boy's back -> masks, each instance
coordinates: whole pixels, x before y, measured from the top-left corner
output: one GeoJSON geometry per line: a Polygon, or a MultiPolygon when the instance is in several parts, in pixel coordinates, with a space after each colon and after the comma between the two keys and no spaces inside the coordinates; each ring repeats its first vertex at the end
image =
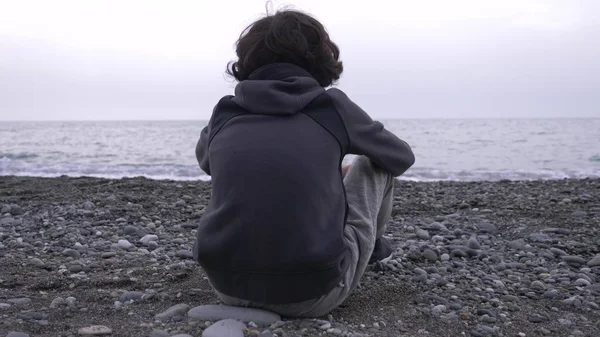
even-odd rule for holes
{"type": "Polygon", "coordinates": [[[211,283],[223,298],[240,299],[253,306],[286,305],[323,297],[344,283],[347,276],[356,273],[358,256],[367,254],[367,261],[376,241],[373,219],[378,217],[376,210],[384,194],[391,200],[389,176],[401,174],[413,164],[414,157],[408,145],[371,118],[337,89],[324,90],[341,74],[341,62],[337,62],[338,48],[325,37],[319,38],[326,46],[315,47],[315,42],[302,46],[302,32],[310,37],[313,29],[321,27],[315,20],[298,12],[281,12],[255,24],[238,42],[238,57],[248,62],[235,64],[230,72],[240,81],[233,96],[224,96],[215,107],[209,124],[202,132],[196,151],[201,168],[212,177],[212,197],[198,228],[195,257],[206,271],[211,283]],[[361,195],[373,199],[373,206],[363,206],[361,210],[348,204],[345,181],[341,169],[342,158],[349,153],[367,156],[374,166],[365,172],[381,183],[371,183],[377,186],[362,186],[356,177],[349,198],[361,195]],[[294,41],[293,48],[331,48],[321,52],[321,69],[299,65],[296,55],[307,55],[300,51],[286,57],[278,56],[274,42],[266,43],[270,34],[281,35],[270,38],[290,37],[293,29],[301,36],[294,41]],[[348,223],[371,223],[366,248],[359,247],[364,230],[348,223]],[[274,53],[276,61],[262,64],[268,52],[274,53]],[[247,42],[248,37],[259,40],[247,42]]]}
{"type": "Polygon", "coordinates": [[[220,280],[214,282],[219,291],[244,298],[279,303],[295,302],[318,296],[330,290],[338,283],[344,271],[346,250],[342,237],[345,212],[345,201],[340,166],[344,152],[335,138],[309,115],[320,109],[325,111],[334,122],[340,121],[330,100],[322,87],[303,70],[292,65],[282,64],[264,68],[260,76],[241,85],[236,96],[223,98],[216,107],[206,137],[199,145],[199,157],[206,158],[204,167],[211,172],[213,189],[210,204],[201,222],[195,253],[210,277],[220,280]],[[287,68],[296,72],[294,76],[278,80],[271,70],[287,68]],[[203,153],[205,144],[209,144],[207,153],[203,153]]]}

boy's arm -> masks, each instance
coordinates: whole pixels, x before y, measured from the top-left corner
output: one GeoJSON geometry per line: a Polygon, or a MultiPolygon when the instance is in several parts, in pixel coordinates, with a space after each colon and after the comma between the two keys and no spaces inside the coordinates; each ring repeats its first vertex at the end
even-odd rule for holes
{"type": "Polygon", "coordinates": [[[401,175],[413,165],[415,161],[415,157],[413,152],[409,145],[384,127],[380,122],[373,121],[369,115],[357,105],[353,102],[341,91],[337,89],[329,89],[328,93],[332,99],[345,125],[350,141],[350,153],[365,156],[380,167],[388,171],[397,177],[401,175]]]}
{"type": "Polygon", "coordinates": [[[206,127],[202,129],[199,140],[197,143],[195,153],[196,153],[196,157],[201,169],[208,175],[211,175],[210,171],[209,162],[208,150],[210,131],[210,122],[206,127]]]}

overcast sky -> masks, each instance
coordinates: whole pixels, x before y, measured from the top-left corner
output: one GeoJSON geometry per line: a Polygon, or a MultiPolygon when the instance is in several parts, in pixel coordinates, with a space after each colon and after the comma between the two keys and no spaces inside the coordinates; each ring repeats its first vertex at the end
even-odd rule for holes
{"type": "MultiPolygon", "coordinates": [[[[274,2],[274,9],[286,4],[311,13],[327,27],[333,40],[340,46],[345,69],[338,86],[375,118],[600,117],[600,0],[397,0],[393,1],[291,0],[274,2]]],[[[190,1],[76,0],[0,0],[0,120],[179,119],[208,119],[215,103],[224,95],[231,94],[235,83],[224,75],[226,62],[234,59],[234,42],[245,26],[265,13],[265,0],[190,1]]]]}

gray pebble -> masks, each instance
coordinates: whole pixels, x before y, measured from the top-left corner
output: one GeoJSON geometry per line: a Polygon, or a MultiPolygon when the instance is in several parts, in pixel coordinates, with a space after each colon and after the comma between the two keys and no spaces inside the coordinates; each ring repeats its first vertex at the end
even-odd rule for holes
{"type": "Polygon", "coordinates": [[[19,307],[24,307],[29,306],[32,302],[33,301],[29,298],[15,298],[13,299],[8,299],[7,302],[19,307]]]}
{"type": "Polygon", "coordinates": [[[192,320],[206,321],[208,320],[213,321],[230,318],[246,322],[252,321],[261,326],[268,326],[282,319],[278,314],[264,310],[251,308],[229,306],[225,305],[204,305],[202,306],[194,307],[188,311],[188,318],[192,320]]]}
{"type": "Polygon", "coordinates": [[[83,269],[83,267],[82,266],[78,264],[74,264],[68,268],[69,272],[74,273],[78,273],[82,271],[83,269]]]}
{"type": "Polygon", "coordinates": [[[442,287],[449,283],[447,279],[443,278],[440,278],[436,280],[436,284],[437,286],[442,287]]]}
{"type": "Polygon", "coordinates": [[[134,235],[138,233],[139,229],[136,227],[132,225],[128,225],[124,227],[123,233],[126,235],[134,235]]]}
{"type": "Polygon", "coordinates": [[[444,241],[444,237],[439,235],[435,235],[430,239],[434,242],[442,242],[444,241]]]}
{"type": "Polygon", "coordinates": [[[421,275],[426,275],[427,273],[428,272],[423,269],[418,267],[415,267],[413,270],[416,274],[421,275]]]}
{"type": "Polygon", "coordinates": [[[71,257],[77,259],[80,257],[80,253],[79,251],[72,249],[68,248],[64,250],[63,249],[62,253],[64,256],[71,257]]]}
{"type": "Polygon", "coordinates": [[[571,320],[559,318],[558,321],[561,325],[570,326],[574,323],[571,320]]]}
{"type": "Polygon", "coordinates": [[[327,330],[331,328],[332,327],[330,322],[327,322],[323,323],[323,324],[319,326],[319,329],[323,330],[327,330]]]}
{"type": "Polygon", "coordinates": [[[73,307],[74,306],[76,302],[76,298],[70,296],[65,299],[67,304],[69,307],[73,307]]]}
{"type": "Polygon", "coordinates": [[[557,290],[553,289],[552,289],[543,293],[542,297],[552,299],[557,298],[559,295],[557,290]]]}
{"type": "Polygon", "coordinates": [[[180,250],[177,252],[177,256],[183,259],[193,259],[194,257],[193,252],[188,250],[180,250]]]}
{"type": "MultiPolygon", "coordinates": [[[[327,330],[327,333],[339,336],[340,335],[342,335],[342,330],[338,328],[334,328],[327,330]]],[[[276,332],[275,330],[274,333],[276,332]]]]}
{"type": "Polygon", "coordinates": [[[171,318],[175,316],[183,316],[189,310],[189,306],[188,305],[184,303],[180,303],[170,307],[166,310],[163,312],[156,315],[155,318],[160,319],[162,319],[171,318]]]}
{"type": "Polygon", "coordinates": [[[543,322],[548,321],[548,318],[536,313],[529,317],[529,321],[533,323],[539,323],[543,322]]]}
{"type": "Polygon", "coordinates": [[[587,280],[583,278],[578,278],[572,285],[585,287],[590,285],[591,284],[590,281],[587,280]]]}
{"type": "Polygon", "coordinates": [[[577,210],[572,213],[573,218],[574,217],[578,217],[576,218],[582,217],[586,217],[587,215],[587,213],[583,211],[579,210],[577,210]]]}
{"type": "Polygon", "coordinates": [[[448,231],[447,227],[439,222],[434,222],[430,224],[428,228],[431,230],[436,231],[448,231]]]}
{"type": "Polygon", "coordinates": [[[40,267],[44,267],[45,265],[45,264],[41,259],[37,258],[33,258],[29,261],[33,266],[40,267]]]}
{"type": "Polygon", "coordinates": [[[126,302],[131,300],[135,300],[134,301],[142,299],[142,296],[144,296],[144,292],[136,291],[127,291],[120,295],[119,300],[122,302],[126,302]]]}
{"type": "Polygon", "coordinates": [[[561,256],[561,259],[565,262],[569,263],[570,264],[581,265],[586,263],[585,259],[579,256],[575,256],[567,255],[565,256],[561,256]]]}
{"type": "Polygon", "coordinates": [[[243,331],[246,327],[246,325],[238,320],[230,319],[225,319],[218,321],[210,326],[202,332],[202,337],[243,337],[244,335],[243,331]]]}
{"type": "Polygon", "coordinates": [[[587,266],[591,267],[595,267],[600,266],[600,255],[597,255],[589,261],[587,262],[587,266]]]}
{"type": "Polygon", "coordinates": [[[501,272],[499,271],[503,271],[507,269],[507,265],[504,263],[500,263],[494,266],[494,268],[495,270],[501,272]]]}
{"type": "Polygon", "coordinates": [[[476,310],[478,311],[476,311],[479,316],[487,315],[491,317],[496,317],[496,313],[493,311],[489,309],[483,308],[479,309],[476,310]]]}
{"type": "Polygon", "coordinates": [[[412,281],[418,283],[423,282],[427,280],[427,275],[425,274],[420,275],[416,276],[411,279],[412,281]]]}
{"type": "Polygon", "coordinates": [[[29,337],[29,334],[22,332],[10,332],[5,336],[8,337],[29,337]]]}
{"type": "Polygon", "coordinates": [[[541,243],[545,243],[552,242],[552,238],[545,234],[541,233],[532,233],[534,234],[530,234],[528,238],[529,238],[530,241],[541,243]]]}
{"type": "Polygon", "coordinates": [[[488,223],[481,223],[476,225],[480,233],[494,233],[498,231],[497,227],[495,225],[488,223]]]}
{"type": "Polygon", "coordinates": [[[471,248],[467,248],[465,251],[467,255],[471,257],[475,257],[475,256],[479,255],[479,251],[471,248]]]}
{"type": "Polygon", "coordinates": [[[564,228],[547,228],[543,230],[543,232],[547,232],[554,233],[558,234],[567,235],[571,234],[571,230],[564,228]]]}
{"type": "Polygon", "coordinates": [[[447,309],[448,308],[444,305],[436,305],[431,309],[431,313],[434,315],[438,316],[445,312],[447,309]]]}
{"type": "Polygon", "coordinates": [[[85,201],[83,204],[83,208],[86,210],[91,210],[95,208],[94,202],[93,204],[91,201],[85,201]]]}
{"type": "Polygon", "coordinates": [[[429,239],[430,235],[428,231],[426,230],[420,229],[416,231],[416,236],[421,239],[424,240],[425,240],[429,239]]]}
{"type": "Polygon", "coordinates": [[[147,244],[148,248],[153,250],[158,248],[159,246],[157,242],[155,241],[149,241],[147,244]]]}
{"type": "Polygon", "coordinates": [[[106,326],[100,325],[95,325],[91,326],[85,327],[79,329],[78,332],[79,335],[88,336],[93,336],[108,335],[112,334],[112,329],[106,326]]]}
{"type": "Polygon", "coordinates": [[[498,332],[492,327],[484,325],[482,325],[478,327],[486,334],[494,336],[498,336],[498,332]]]}
{"type": "Polygon", "coordinates": [[[468,257],[468,254],[464,251],[460,249],[455,249],[451,251],[451,255],[457,257],[468,257]]]}
{"type": "Polygon", "coordinates": [[[440,258],[443,261],[449,261],[450,259],[450,255],[446,253],[445,253],[441,255],[440,258]]]}
{"type": "Polygon", "coordinates": [[[525,241],[522,239],[518,239],[516,240],[510,241],[508,244],[509,247],[515,250],[524,250],[526,245],[525,241]]]}
{"type": "Polygon", "coordinates": [[[553,247],[551,249],[550,247],[550,252],[557,256],[562,256],[569,255],[566,252],[560,249],[553,247]]]}
{"type": "Polygon", "coordinates": [[[65,299],[61,297],[56,297],[51,303],[49,307],[53,309],[62,306],[66,306],[67,304],[66,300],[65,299]]]}
{"type": "Polygon", "coordinates": [[[572,305],[577,307],[581,306],[582,302],[580,298],[577,296],[573,296],[563,300],[562,302],[568,305],[572,305]]]}
{"type": "MultiPolygon", "coordinates": [[[[274,323],[270,326],[271,329],[275,329],[283,327],[286,323],[282,321],[278,321],[274,323]]],[[[254,323],[252,324],[257,325],[253,322],[249,322],[250,323],[254,323]]]]}
{"type": "Polygon", "coordinates": [[[468,240],[467,247],[477,250],[482,248],[481,247],[475,236],[473,236],[468,240]]]}
{"type": "Polygon", "coordinates": [[[506,302],[516,302],[520,299],[517,296],[513,295],[503,295],[501,299],[506,302]]]}
{"type": "Polygon", "coordinates": [[[449,308],[452,310],[460,310],[462,307],[462,305],[458,303],[453,303],[449,305],[449,308]]]}
{"type": "Polygon", "coordinates": [[[7,303],[4,303],[0,302],[0,310],[6,310],[11,308],[12,307],[11,304],[7,303]]]}
{"type": "Polygon", "coordinates": [[[511,262],[507,264],[508,267],[512,269],[527,269],[527,265],[523,263],[515,262],[511,262]]]}
{"type": "Polygon", "coordinates": [[[422,254],[422,256],[428,260],[428,261],[433,262],[437,261],[438,257],[436,253],[432,250],[430,249],[426,249],[422,254]]]}
{"type": "Polygon", "coordinates": [[[31,311],[27,311],[29,312],[24,312],[18,315],[21,318],[27,320],[37,320],[37,321],[45,319],[47,317],[43,313],[31,311]]]}
{"type": "Polygon", "coordinates": [[[101,257],[105,259],[111,258],[115,256],[116,256],[116,252],[112,252],[113,251],[109,252],[105,252],[101,254],[101,257]]]}
{"type": "Polygon", "coordinates": [[[158,329],[154,329],[149,335],[149,337],[169,337],[170,335],[167,331],[158,329]]]}
{"type": "Polygon", "coordinates": [[[542,290],[544,290],[546,287],[546,285],[542,282],[538,280],[534,281],[533,281],[530,286],[531,289],[542,290]]]}

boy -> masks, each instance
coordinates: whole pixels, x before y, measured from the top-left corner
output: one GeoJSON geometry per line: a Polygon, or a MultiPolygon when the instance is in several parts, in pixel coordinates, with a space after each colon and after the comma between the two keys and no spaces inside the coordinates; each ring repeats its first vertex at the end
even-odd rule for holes
{"type": "Polygon", "coordinates": [[[234,96],[224,96],[215,106],[208,126],[202,130],[195,152],[201,169],[212,177],[211,200],[199,224],[194,251],[195,258],[207,273],[210,282],[223,302],[230,305],[263,308],[288,317],[320,317],[340,305],[356,287],[368,264],[391,256],[391,245],[382,237],[391,213],[394,177],[402,174],[414,164],[414,155],[409,146],[370,117],[338,89],[325,89],[338,80],[343,69],[338,47],[330,39],[322,24],[310,16],[297,11],[285,10],[256,21],[244,31],[237,42],[238,61],[228,65],[228,73],[238,80],[234,96]],[[345,154],[358,155],[351,167],[341,167],[345,154]]]}

